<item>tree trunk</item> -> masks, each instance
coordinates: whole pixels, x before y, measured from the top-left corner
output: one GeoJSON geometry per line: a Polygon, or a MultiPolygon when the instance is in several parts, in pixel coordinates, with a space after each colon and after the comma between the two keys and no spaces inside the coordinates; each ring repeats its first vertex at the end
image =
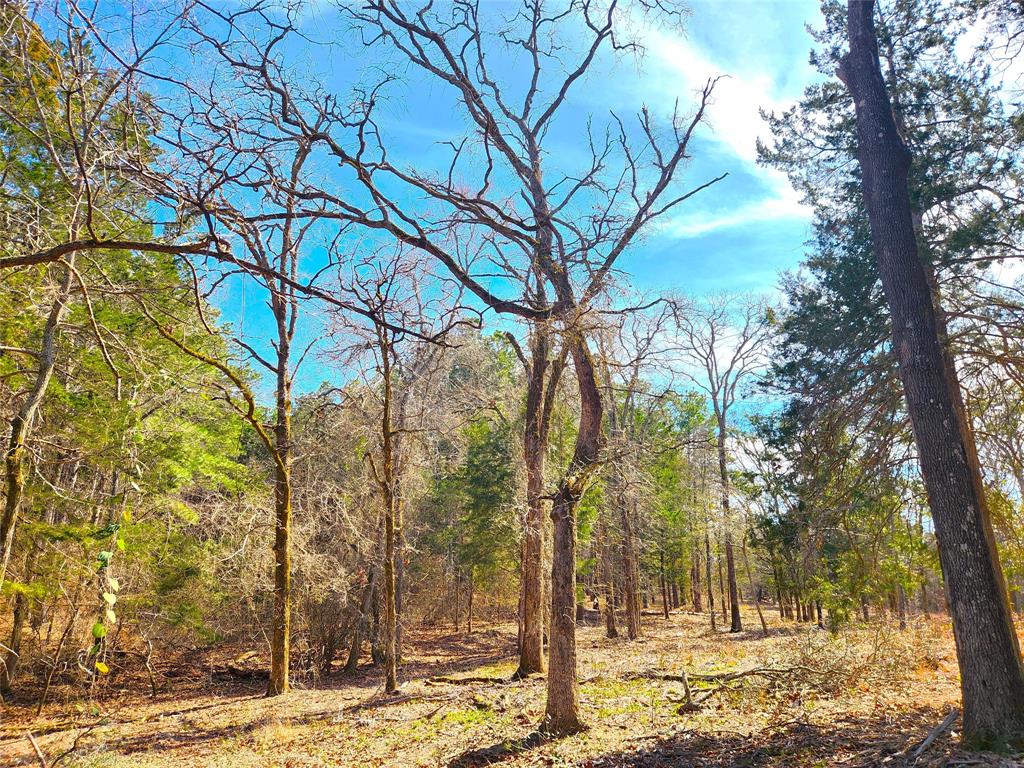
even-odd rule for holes
{"type": "Polygon", "coordinates": [[[396,522],[395,565],[396,570],[395,583],[396,618],[395,641],[395,649],[396,665],[402,662],[403,626],[402,616],[403,612],[404,578],[404,527],[403,523],[404,511],[400,494],[396,500],[396,522]]]}
{"type": "Polygon", "coordinates": [[[11,687],[20,659],[23,632],[29,605],[29,601],[24,592],[19,591],[16,596],[13,611],[11,633],[0,670],[0,695],[5,696],[10,693],[11,687]]]}
{"type": "Polygon", "coordinates": [[[385,513],[384,599],[384,637],[385,693],[390,694],[396,693],[398,689],[396,635],[397,621],[395,550],[396,530],[395,510],[389,500],[385,513]]]}
{"type": "Polygon", "coordinates": [[[660,554],[659,567],[659,573],[663,614],[664,619],[668,620],[670,616],[669,609],[669,599],[667,583],[665,578],[664,555],[663,550],[660,554]]]}
{"type": "Polygon", "coordinates": [[[11,422],[7,450],[5,454],[5,492],[3,513],[0,517],[0,588],[4,583],[13,545],[18,515],[24,491],[25,478],[26,444],[36,415],[45,396],[56,365],[56,346],[60,327],[67,310],[73,278],[73,254],[67,257],[68,262],[43,329],[35,379],[21,406],[11,422]]]}
{"type": "Polygon", "coordinates": [[[615,598],[614,575],[610,540],[610,533],[603,513],[599,513],[598,532],[598,542],[601,570],[601,600],[607,637],[613,639],[618,637],[615,613],[615,598]]]}
{"type": "Polygon", "coordinates": [[[720,593],[722,613],[723,622],[729,619],[729,609],[728,605],[727,594],[723,572],[723,565],[721,556],[719,556],[717,560],[717,565],[720,593]]]}
{"type": "Polygon", "coordinates": [[[704,540],[705,546],[705,562],[708,602],[711,627],[713,632],[716,628],[716,621],[713,586],[711,557],[710,540],[709,534],[706,531],[704,540]]]}
{"type": "Polygon", "coordinates": [[[576,545],[575,502],[566,492],[559,492],[552,506],[554,550],[551,573],[551,624],[549,642],[549,662],[546,713],[542,729],[557,735],[578,731],[582,726],[579,719],[578,686],[576,676],[576,652],[575,631],[576,627],[575,550],[576,545]]]}
{"type": "Polygon", "coordinates": [[[460,621],[461,591],[461,569],[456,566],[455,573],[455,599],[453,605],[454,630],[457,635],[459,633],[460,621]]]}
{"type": "Polygon", "coordinates": [[[472,634],[473,630],[473,618],[474,596],[474,581],[473,568],[471,567],[469,572],[468,595],[467,618],[467,634],[472,634]]]}
{"type": "Polygon", "coordinates": [[[726,440],[727,434],[727,426],[724,411],[718,415],[718,430],[717,445],[723,519],[723,524],[725,528],[725,549],[729,602],[731,617],[730,632],[736,633],[742,631],[742,624],[739,606],[739,600],[732,533],[730,499],[730,489],[727,462],[726,440]]]}
{"type": "Polygon", "coordinates": [[[744,535],[742,546],[742,552],[745,568],[750,586],[751,594],[755,595],[755,606],[763,634],[767,636],[768,630],[765,618],[763,614],[759,592],[755,592],[755,588],[746,545],[746,535],[744,535]]]}
{"type": "Polygon", "coordinates": [[[377,566],[371,566],[369,577],[364,592],[360,608],[360,614],[356,621],[351,645],[344,669],[346,673],[355,673],[358,669],[358,664],[361,653],[364,629],[369,626],[369,616],[372,609],[372,602],[375,596],[377,577],[377,566]]]}
{"type": "Polygon", "coordinates": [[[700,558],[699,547],[695,546],[693,553],[693,560],[691,570],[691,585],[693,605],[694,612],[701,613],[703,609],[702,602],[700,575],[700,558]]]}
{"type": "Polygon", "coordinates": [[[279,367],[277,377],[277,393],[275,435],[275,531],[273,550],[274,556],[274,615],[271,642],[271,669],[267,692],[268,697],[278,695],[289,691],[291,587],[290,550],[290,528],[292,505],[291,462],[291,415],[290,384],[287,366],[288,353],[286,343],[279,347],[279,367]]]}
{"type": "Polygon", "coordinates": [[[1002,570],[998,560],[974,440],[933,292],[918,252],[908,187],[911,157],[898,132],[879,62],[873,15],[874,3],[869,0],[847,4],[850,50],[840,65],[840,76],[850,90],[855,105],[863,192],[877,265],[891,314],[893,343],[939,547],[940,562],[945,580],[959,661],[963,707],[963,734],[967,744],[997,747],[1024,737],[1024,678],[1002,570]]]}
{"type": "Polygon", "coordinates": [[[521,565],[520,598],[522,605],[522,621],[519,665],[514,677],[522,677],[544,671],[543,567],[544,547],[544,496],[545,470],[551,405],[561,373],[562,358],[550,361],[550,336],[548,330],[538,325],[531,335],[531,360],[528,370],[528,383],[523,446],[527,480],[527,505],[524,523],[523,555],[521,565]]]}
{"type": "Polygon", "coordinates": [[[553,539],[553,554],[551,574],[551,622],[546,710],[541,729],[550,734],[563,735],[580,731],[583,727],[579,714],[579,695],[576,674],[575,599],[576,543],[576,513],[578,504],[589,484],[604,443],[602,428],[603,412],[601,395],[592,358],[584,338],[578,336],[570,341],[580,400],[579,426],[573,457],[552,503],[553,539]]]}
{"type": "Polygon", "coordinates": [[[641,603],[638,560],[632,519],[625,499],[620,491],[618,495],[618,502],[622,532],[622,541],[621,546],[623,566],[623,576],[627,625],[627,637],[632,640],[638,638],[641,632],[641,603]]]}

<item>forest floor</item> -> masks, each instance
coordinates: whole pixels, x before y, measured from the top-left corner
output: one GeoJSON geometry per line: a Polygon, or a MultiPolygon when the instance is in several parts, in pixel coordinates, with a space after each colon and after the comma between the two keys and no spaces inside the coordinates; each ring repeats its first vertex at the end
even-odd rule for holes
{"type": "Polygon", "coordinates": [[[383,696],[379,671],[369,667],[353,676],[334,675],[275,699],[263,698],[264,681],[221,675],[228,651],[156,665],[163,685],[155,697],[148,696],[145,676],[133,680],[130,690],[111,690],[93,705],[52,704],[37,718],[33,707],[8,706],[0,723],[0,766],[54,764],[69,768],[218,768],[344,766],[446,766],[450,768],[552,766],[599,768],[652,768],[656,766],[719,766],[733,768],[836,766],[1021,766],[1024,759],[957,751],[958,721],[937,736],[919,756],[914,751],[958,704],[956,661],[948,622],[916,619],[904,633],[881,621],[837,634],[773,620],[765,638],[752,611],[744,633],[711,632],[706,617],[676,611],[669,620],[645,614],[644,638],[634,641],[605,639],[602,627],[581,626],[578,636],[580,695],[587,731],[567,738],[545,741],[534,736],[544,708],[544,679],[508,682],[514,668],[515,625],[488,625],[468,636],[439,628],[409,628],[401,692],[395,696],[383,696]],[[694,706],[686,706],[685,686],[678,678],[687,672],[694,706]]]}

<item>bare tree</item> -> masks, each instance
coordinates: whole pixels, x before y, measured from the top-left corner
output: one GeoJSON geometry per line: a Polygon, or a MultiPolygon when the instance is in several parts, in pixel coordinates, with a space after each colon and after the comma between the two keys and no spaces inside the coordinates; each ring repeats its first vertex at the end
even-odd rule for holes
{"type": "Polygon", "coordinates": [[[691,302],[679,307],[676,317],[680,335],[680,344],[686,365],[681,371],[710,398],[717,426],[717,450],[722,513],[724,527],[726,564],[732,632],[742,632],[731,517],[728,448],[729,418],[737,399],[741,385],[765,365],[765,347],[770,338],[772,314],[765,302],[750,297],[722,295],[700,302],[691,302]]]}
{"type": "MultiPolygon", "coordinates": [[[[353,337],[342,354],[350,364],[369,354],[370,365],[363,367],[367,390],[376,392],[374,415],[379,433],[375,449],[368,450],[365,455],[381,501],[384,616],[383,656],[386,694],[398,692],[398,669],[401,653],[401,614],[403,559],[404,479],[409,469],[409,442],[425,419],[424,407],[413,413],[415,391],[435,377],[442,361],[446,336],[470,321],[464,318],[457,284],[450,279],[440,280],[429,271],[433,261],[417,251],[402,247],[386,252],[376,251],[343,267],[338,288],[352,303],[365,309],[361,324],[354,326],[351,313],[334,313],[336,343],[342,343],[345,336],[353,337]]],[[[358,640],[353,652],[358,654],[358,640]]]]}
{"type": "MultiPolygon", "coordinates": [[[[569,97],[603,55],[640,51],[640,42],[627,36],[636,26],[636,10],[651,14],[654,23],[678,23],[683,11],[669,3],[645,4],[628,12],[615,1],[599,4],[584,0],[565,0],[556,7],[533,0],[523,0],[513,8],[462,0],[451,5],[412,7],[377,0],[343,9],[372,51],[391,56],[447,89],[472,128],[451,141],[451,158],[442,169],[408,169],[394,163],[374,113],[392,77],[343,98],[331,96],[306,74],[301,80],[288,74],[283,49],[300,38],[289,15],[258,5],[227,8],[197,1],[190,16],[190,35],[231,69],[228,81],[238,84],[243,102],[259,109],[278,134],[308,142],[314,153],[329,154],[339,176],[317,186],[287,190],[323,216],[421,252],[443,265],[483,308],[557,329],[572,363],[579,394],[580,411],[574,455],[551,495],[554,541],[548,698],[543,728],[556,734],[579,730],[575,632],[575,518],[577,505],[599,466],[603,444],[601,387],[591,352],[592,303],[604,293],[621,255],[647,226],[719,179],[678,191],[673,184],[689,155],[691,138],[702,121],[715,83],[707,82],[689,115],[677,110],[664,128],[646,109],[629,122],[612,115],[599,130],[588,120],[579,126],[587,137],[588,160],[567,169],[553,160],[549,140],[553,125],[573,118],[569,97]],[[500,54],[517,59],[523,78],[504,82],[492,72],[491,57],[500,54]]],[[[152,186],[204,217],[212,215],[210,195],[183,195],[166,173],[152,186]]],[[[168,147],[205,142],[206,125],[199,121],[198,130],[160,131],[168,147]]],[[[246,270],[268,271],[252,261],[217,247],[218,256],[246,270]]],[[[338,303],[341,299],[310,289],[309,294],[338,303]]],[[[166,114],[167,125],[182,125],[173,114],[166,114]]],[[[207,143],[215,156],[224,146],[207,143]]]]}

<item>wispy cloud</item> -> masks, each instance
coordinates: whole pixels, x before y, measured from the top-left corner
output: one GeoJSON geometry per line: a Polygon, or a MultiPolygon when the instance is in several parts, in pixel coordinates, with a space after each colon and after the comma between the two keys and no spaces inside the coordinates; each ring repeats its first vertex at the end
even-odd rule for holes
{"type": "MultiPolygon", "coordinates": [[[[649,27],[643,32],[647,56],[642,97],[650,103],[684,103],[710,79],[719,77],[708,112],[708,130],[701,136],[738,161],[744,172],[757,179],[757,186],[763,193],[763,197],[747,201],[728,213],[682,211],[675,217],[664,222],[659,231],[664,235],[679,238],[700,236],[715,230],[733,228],[752,223],[787,219],[808,220],[811,210],[802,204],[783,173],[757,165],[757,140],[770,138],[768,125],[761,115],[761,110],[780,111],[792,105],[798,94],[782,94],[779,83],[787,72],[734,72],[680,33],[649,27]]],[[[799,62],[796,51],[790,50],[787,58],[799,62]]],[[[702,6],[702,13],[711,12],[711,6],[702,6]]],[[[773,44],[785,46],[786,41],[775,40],[773,44]]]]}

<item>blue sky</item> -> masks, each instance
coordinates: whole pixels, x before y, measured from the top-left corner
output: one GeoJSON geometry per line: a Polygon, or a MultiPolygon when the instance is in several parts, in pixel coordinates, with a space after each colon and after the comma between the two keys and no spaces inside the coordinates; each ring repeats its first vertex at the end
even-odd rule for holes
{"type": "MultiPolygon", "coordinates": [[[[610,110],[626,116],[647,105],[656,117],[668,118],[677,99],[684,114],[694,102],[695,91],[711,76],[725,75],[717,87],[706,125],[691,148],[693,159],[684,172],[684,186],[692,186],[727,172],[729,177],[682,205],[631,249],[618,264],[644,292],[680,291],[693,294],[720,291],[774,291],[781,270],[794,268],[800,261],[809,232],[809,215],[783,176],[756,164],[756,139],[768,137],[767,128],[759,116],[759,109],[778,110],[792,104],[815,75],[807,61],[812,42],[804,26],[820,24],[819,7],[813,0],[765,2],[697,0],[684,30],[642,29],[645,52],[641,60],[606,60],[573,94],[571,107],[603,119],[610,110]]],[[[446,90],[405,71],[381,115],[381,124],[396,157],[418,167],[447,163],[441,142],[464,133],[465,125],[446,90]]],[[[340,92],[366,75],[368,68],[380,64],[350,46],[325,46],[301,64],[340,92]]],[[[311,8],[302,21],[306,32],[321,39],[343,34],[336,9],[326,2],[311,8]]],[[[578,122],[561,134],[555,129],[547,148],[550,155],[570,157],[579,149],[578,122]]],[[[312,359],[297,380],[302,392],[316,387],[330,372],[312,359]]],[[[261,324],[250,297],[246,327],[247,339],[261,335],[261,324]]],[[[240,295],[236,287],[221,300],[227,318],[236,319],[240,295]]]]}

